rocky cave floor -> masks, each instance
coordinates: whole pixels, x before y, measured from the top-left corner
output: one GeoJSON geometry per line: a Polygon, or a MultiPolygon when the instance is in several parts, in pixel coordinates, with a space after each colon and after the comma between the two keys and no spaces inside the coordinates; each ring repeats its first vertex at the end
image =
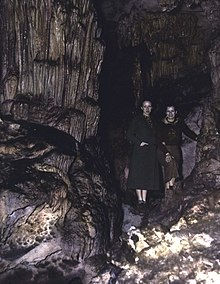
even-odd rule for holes
{"type": "Polygon", "coordinates": [[[127,204],[123,204],[124,212],[124,218],[122,240],[124,243],[124,251],[112,256],[115,267],[112,271],[112,276],[109,282],[99,278],[99,282],[94,281],[91,283],[133,283],[166,284],[170,283],[175,284],[203,284],[220,283],[220,239],[219,235],[220,225],[220,192],[217,190],[205,189],[201,190],[192,188],[182,192],[182,201],[177,201],[176,196],[181,194],[178,190],[167,197],[167,200],[150,200],[146,211],[141,213],[132,206],[127,204]]]}
{"type": "Polygon", "coordinates": [[[112,250],[107,255],[100,255],[94,256],[80,263],[76,262],[51,243],[52,249],[47,245],[46,249],[50,251],[44,259],[45,247],[40,250],[28,262],[28,257],[24,258],[22,262],[10,264],[10,261],[1,261],[1,272],[6,266],[9,271],[14,271],[14,277],[7,278],[9,282],[0,282],[2,284],[21,284],[34,283],[29,274],[30,270],[38,270],[38,283],[43,284],[53,283],[58,284],[130,284],[138,283],[151,284],[220,284],[220,191],[216,189],[196,189],[187,185],[187,189],[181,190],[177,189],[173,192],[169,192],[166,199],[150,199],[145,210],[138,210],[134,204],[123,203],[124,217],[122,232],[119,242],[114,245],[112,250]]]}

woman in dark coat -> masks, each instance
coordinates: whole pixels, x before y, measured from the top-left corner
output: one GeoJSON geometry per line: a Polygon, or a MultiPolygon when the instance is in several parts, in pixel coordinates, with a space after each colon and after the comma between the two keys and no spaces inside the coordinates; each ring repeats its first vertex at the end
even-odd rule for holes
{"type": "Polygon", "coordinates": [[[165,146],[171,155],[172,159],[174,163],[166,163],[165,158],[163,153],[161,153],[160,160],[161,163],[164,167],[164,173],[165,189],[173,189],[174,184],[177,177],[182,177],[182,152],[181,148],[182,140],[182,132],[188,137],[197,142],[198,135],[191,130],[189,128],[183,120],[181,120],[176,116],[177,112],[174,106],[170,105],[172,106],[167,106],[166,111],[166,117],[164,118],[159,126],[158,131],[159,139],[165,146]]]}
{"type": "Polygon", "coordinates": [[[147,191],[158,191],[160,188],[160,184],[159,165],[157,157],[157,147],[159,146],[165,155],[167,151],[163,144],[158,144],[155,131],[155,123],[150,114],[151,114],[152,106],[150,101],[144,101],[141,108],[143,113],[133,119],[127,132],[127,136],[128,140],[132,142],[133,146],[132,156],[130,162],[129,173],[128,177],[127,186],[130,189],[136,190],[139,205],[146,203],[147,191]]]}

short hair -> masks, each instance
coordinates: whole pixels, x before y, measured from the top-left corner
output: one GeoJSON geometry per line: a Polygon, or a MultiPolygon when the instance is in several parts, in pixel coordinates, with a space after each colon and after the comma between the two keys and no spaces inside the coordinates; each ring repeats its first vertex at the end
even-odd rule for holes
{"type": "Polygon", "coordinates": [[[177,106],[176,108],[175,104],[168,104],[170,105],[166,105],[166,111],[168,107],[172,107],[176,110],[174,111],[177,111],[177,106]]]}
{"type": "Polygon", "coordinates": [[[171,104],[167,105],[166,104],[166,108],[170,107],[174,107],[175,109],[175,106],[171,104]]]}

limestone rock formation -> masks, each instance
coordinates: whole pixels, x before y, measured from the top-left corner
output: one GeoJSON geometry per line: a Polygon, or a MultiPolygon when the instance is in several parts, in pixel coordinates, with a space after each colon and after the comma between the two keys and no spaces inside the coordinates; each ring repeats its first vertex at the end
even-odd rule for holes
{"type": "Polygon", "coordinates": [[[49,273],[53,261],[60,259],[60,264],[54,264],[55,275],[61,273],[57,283],[65,283],[69,277],[74,278],[78,272],[71,274],[65,264],[68,258],[69,266],[75,267],[79,263],[98,255],[105,255],[111,245],[119,238],[122,219],[121,205],[110,177],[110,169],[97,141],[93,138],[88,139],[80,146],[75,139],[63,132],[49,127],[26,123],[18,123],[8,120],[1,120],[0,131],[1,152],[0,157],[2,167],[0,174],[1,189],[0,194],[0,218],[1,222],[0,229],[1,235],[0,244],[1,270],[0,283],[23,283],[16,280],[19,271],[23,269],[23,275],[29,283],[43,283],[39,280],[42,276],[41,266],[47,275],[44,283],[54,283],[54,278],[49,273]],[[59,272],[59,265],[63,265],[62,272],[59,272]]]}

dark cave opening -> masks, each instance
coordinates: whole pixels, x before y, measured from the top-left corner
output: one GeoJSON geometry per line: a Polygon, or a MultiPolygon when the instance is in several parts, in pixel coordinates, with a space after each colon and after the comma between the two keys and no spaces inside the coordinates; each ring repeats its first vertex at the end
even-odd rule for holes
{"type": "Polygon", "coordinates": [[[99,101],[101,109],[100,130],[105,129],[110,124],[117,127],[125,124],[137,110],[142,100],[147,99],[151,100],[154,106],[155,115],[159,118],[163,116],[164,112],[164,106],[169,105],[176,105],[184,118],[192,111],[194,107],[201,103],[202,99],[210,95],[212,85],[210,73],[199,70],[190,70],[181,77],[177,78],[167,77],[161,78],[152,84],[147,80],[153,59],[150,53],[143,44],[137,47],[131,47],[119,48],[115,40],[108,38],[106,42],[106,49],[101,73],[99,77],[100,87],[100,96],[99,101]],[[132,79],[132,74],[134,66],[134,60],[138,53],[140,59],[141,71],[140,79],[142,87],[141,95],[138,99],[136,96],[132,79]]]}
{"type": "Polygon", "coordinates": [[[101,123],[104,123],[108,125],[117,126],[123,124],[123,120],[126,120],[130,115],[134,109],[135,101],[133,94],[133,89],[131,77],[132,71],[132,56],[130,56],[131,50],[130,48],[127,48],[123,50],[117,50],[111,49],[107,50],[104,58],[103,67],[100,77],[100,98],[99,102],[101,107],[101,123]]]}

